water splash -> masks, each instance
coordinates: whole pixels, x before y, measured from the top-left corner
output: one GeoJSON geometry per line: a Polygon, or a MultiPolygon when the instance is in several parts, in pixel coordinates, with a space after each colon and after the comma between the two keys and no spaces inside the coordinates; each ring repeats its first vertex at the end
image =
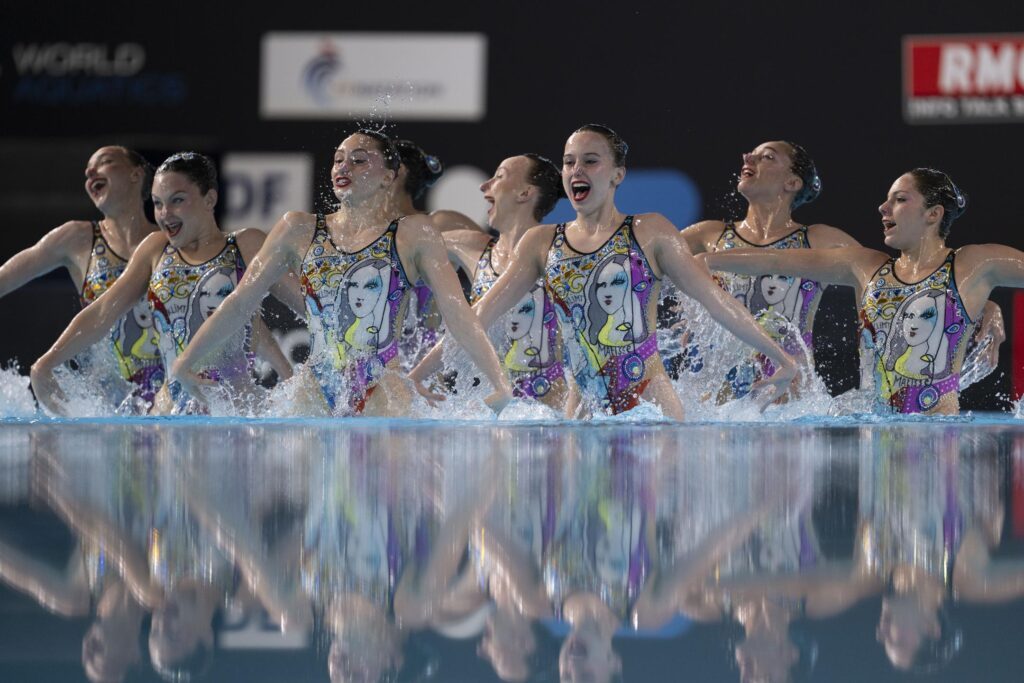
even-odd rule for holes
{"type": "Polygon", "coordinates": [[[0,413],[3,417],[18,418],[30,418],[37,416],[37,406],[29,386],[29,377],[20,374],[17,363],[11,363],[8,367],[0,368],[0,413]]]}

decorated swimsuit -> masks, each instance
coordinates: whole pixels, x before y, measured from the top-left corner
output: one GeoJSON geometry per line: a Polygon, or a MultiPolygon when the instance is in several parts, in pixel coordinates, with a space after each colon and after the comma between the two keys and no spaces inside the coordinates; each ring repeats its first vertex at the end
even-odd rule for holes
{"type": "MultiPolygon", "coordinates": [[[[164,367],[171,367],[176,358],[185,350],[199,327],[237,286],[245,271],[245,265],[234,235],[228,235],[223,249],[214,257],[200,264],[192,264],[186,261],[174,246],[167,244],[150,278],[148,299],[153,315],[154,325],[159,334],[159,347],[164,367]]],[[[230,364],[202,370],[201,376],[218,381],[238,379],[249,375],[252,359],[248,352],[252,326],[247,324],[240,336],[240,347],[244,348],[237,360],[230,364]]],[[[178,410],[189,411],[190,398],[177,381],[169,386],[170,396],[178,410]]]]}
{"type": "MultiPolygon", "coordinates": [[[[558,323],[552,298],[546,292],[543,281],[539,280],[530,291],[511,309],[500,343],[496,345],[502,365],[513,384],[515,396],[539,399],[548,394],[555,383],[564,381],[564,370],[561,360],[558,323]]],[[[471,290],[471,305],[480,300],[499,277],[493,265],[492,256],[494,246],[497,242],[496,237],[488,243],[478,261],[471,290]]]]}
{"type": "MultiPolygon", "coordinates": [[[[813,350],[813,321],[823,290],[819,283],[811,280],[768,274],[756,277],[716,272],[715,277],[721,286],[746,307],[771,337],[791,356],[802,356],[804,349],[813,350]]],[[[719,252],[739,248],[784,249],[809,249],[810,245],[806,226],[802,226],[788,235],[766,245],[752,244],[737,234],[734,224],[729,223],[716,243],[714,251],[719,252]]],[[[751,385],[760,378],[773,376],[776,368],[773,363],[761,353],[755,353],[750,360],[731,369],[725,378],[733,398],[739,398],[749,393],[751,385]]]]}
{"type": "MultiPolygon", "coordinates": [[[[121,377],[133,385],[131,396],[150,404],[164,380],[164,371],[157,345],[157,334],[152,322],[152,314],[144,297],[111,329],[110,340],[121,377]]],[[[109,289],[126,268],[128,260],[114,252],[102,234],[99,224],[95,220],[92,224],[93,240],[91,252],[82,287],[81,300],[83,307],[91,303],[109,289]]]]}
{"type": "Polygon", "coordinates": [[[863,353],[870,353],[874,371],[876,402],[880,409],[900,413],[928,413],[948,394],[958,399],[960,375],[966,349],[974,324],[968,316],[955,283],[955,252],[951,251],[942,264],[931,275],[916,283],[905,283],[895,274],[895,259],[890,259],[878,269],[865,289],[860,310],[863,353]]]}
{"type": "Polygon", "coordinates": [[[301,281],[305,299],[312,347],[309,363],[320,384],[330,409],[347,413],[359,414],[387,368],[398,365],[400,328],[412,288],[398,255],[396,241],[399,219],[393,220],[383,234],[367,246],[355,252],[342,251],[331,240],[324,215],[318,215],[314,237],[302,261],[301,281]]]}
{"type": "Polygon", "coordinates": [[[559,319],[571,370],[583,395],[604,410],[617,414],[635,407],[650,379],[648,373],[652,364],[661,364],[654,325],[658,283],[633,233],[633,216],[627,216],[621,225],[601,247],[587,254],[574,249],[567,240],[565,224],[558,224],[548,256],[545,271],[546,286],[559,319]]]}

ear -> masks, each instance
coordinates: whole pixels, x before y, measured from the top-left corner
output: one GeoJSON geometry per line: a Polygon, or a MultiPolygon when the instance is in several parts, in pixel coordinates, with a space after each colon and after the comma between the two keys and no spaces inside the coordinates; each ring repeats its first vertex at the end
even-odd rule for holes
{"type": "Polygon", "coordinates": [[[626,167],[616,167],[615,171],[612,177],[612,183],[613,187],[618,187],[623,181],[625,177],[626,173],[626,167]]]}
{"type": "Polygon", "coordinates": [[[926,210],[926,215],[929,221],[937,223],[941,223],[944,216],[945,210],[941,204],[937,204],[926,210]]]}
{"type": "Polygon", "coordinates": [[[210,189],[204,197],[204,201],[208,209],[212,210],[216,205],[219,197],[218,193],[216,189],[210,189]]]}
{"type": "Polygon", "coordinates": [[[524,203],[531,200],[536,195],[537,187],[533,185],[526,184],[523,190],[519,191],[516,195],[516,199],[517,203],[524,203]]]}
{"type": "Polygon", "coordinates": [[[382,183],[382,187],[387,187],[393,184],[396,180],[398,175],[397,171],[392,169],[388,169],[388,172],[384,175],[382,183]]]}
{"type": "Polygon", "coordinates": [[[798,176],[794,174],[784,183],[784,189],[795,194],[799,192],[804,185],[803,180],[798,176]]]}

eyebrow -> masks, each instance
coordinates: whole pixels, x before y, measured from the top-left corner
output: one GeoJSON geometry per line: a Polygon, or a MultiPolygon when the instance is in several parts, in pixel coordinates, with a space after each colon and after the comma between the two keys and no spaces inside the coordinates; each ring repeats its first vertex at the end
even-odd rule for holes
{"type": "Polygon", "coordinates": [[[762,149],[766,150],[770,150],[778,154],[780,151],[771,146],[767,145],[762,149]]]}

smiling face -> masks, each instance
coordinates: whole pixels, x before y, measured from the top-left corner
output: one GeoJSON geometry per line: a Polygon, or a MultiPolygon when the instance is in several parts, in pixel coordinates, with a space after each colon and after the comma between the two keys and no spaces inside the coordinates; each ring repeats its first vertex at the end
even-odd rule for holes
{"type": "Polygon", "coordinates": [[[740,170],[737,191],[750,201],[776,197],[787,191],[794,192],[800,188],[800,181],[792,171],[792,161],[789,144],[779,141],[762,143],[751,152],[742,155],[743,163],[740,170]]]}
{"type": "Polygon", "coordinates": [[[937,232],[942,213],[939,207],[926,208],[924,197],[918,189],[914,177],[905,173],[894,182],[885,201],[879,207],[882,220],[885,245],[895,249],[905,249],[910,247],[931,231],[937,232]]]}
{"type": "Polygon", "coordinates": [[[140,189],[139,185],[144,175],[143,170],[133,166],[122,148],[115,145],[99,148],[90,158],[85,169],[85,189],[95,206],[102,212],[106,213],[128,201],[139,197],[140,189]]]}
{"type": "Polygon", "coordinates": [[[363,318],[372,314],[383,293],[383,281],[377,269],[372,266],[366,266],[353,273],[348,280],[348,301],[354,315],[358,318],[363,318]]]}
{"type": "Polygon", "coordinates": [[[760,285],[762,294],[765,300],[768,305],[774,305],[782,302],[793,283],[793,278],[781,275],[771,275],[761,278],[760,285]]]}
{"type": "Polygon", "coordinates": [[[356,133],[345,139],[335,152],[331,173],[332,188],[336,197],[339,201],[348,205],[357,205],[390,188],[397,174],[386,165],[380,142],[376,139],[367,135],[356,133]]]}
{"type": "Polygon", "coordinates": [[[600,307],[606,314],[611,315],[618,311],[622,310],[627,293],[628,285],[628,276],[623,266],[615,262],[609,262],[602,269],[598,276],[595,287],[595,292],[600,307]]]}
{"type": "Polygon", "coordinates": [[[204,320],[208,319],[234,289],[234,284],[226,274],[221,272],[216,272],[206,279],[202,284],[198,294],[198,300],[199,308],[204,320]]]}
{"type": "Polygon", "coordinates": [[[902,314],[901,326],[904,337],[909,345],[913,347],[927,342],[936,326],[938,314],[934,298],[923,296],[909,303],[902,314]]]}
{"type": "Polygon", "coordinates": [[[213,211],[217,197],[216,189],[203,194],[195,183],[185,175],[171,171],[156,174],[154,179],[152,193],[156,222],[167,237],[172,246],[179,248],[198,238],[203,226],[213,222],[213,211]]]}
{"type": "Polygon", "coordinates": [[[496,170],[494,176],[482,184],[480,189],[489,205],[487,213],[488,224],[500,232],[508,228],[510,223],[516,219],[516,210],[528,198],[524,196],[530,186],[528,180],[532,162],[525,156],[516,156],[503,160],[496,170]]]}
{"type": "Polygon", "coordinates": [[[624,179],[625,168],[615,166],[613,152],[606,138],[601,134],[590,131],[583,131],[572,134],[566,144],[563,155],[562,178],[565,191],[575,209],[580,210],[599,207],[613,197],[614,189],[624,179]]]}

